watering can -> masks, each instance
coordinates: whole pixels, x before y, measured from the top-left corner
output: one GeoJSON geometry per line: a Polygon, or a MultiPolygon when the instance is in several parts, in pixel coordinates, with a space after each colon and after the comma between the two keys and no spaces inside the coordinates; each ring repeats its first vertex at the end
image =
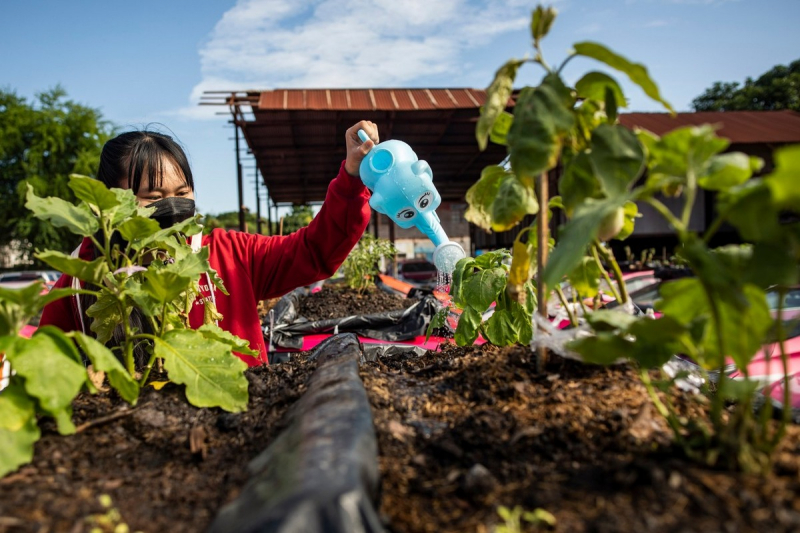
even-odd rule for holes
{"type": "MultiPolygon", "coordinates": [[[[372,209],[386,215],[402,228],[416,227],[431,240],[436,247],[433,254],[433,261],[438,270],[448,274],[452,273],[458,260],[466,256],[462,247],[448,238],[435,211],[441,203],[441,197],[432,182],[432,170],[426,161],[421,161],[407,143],[397,140],[388,140],[374,146],[361,162],[360,169],[361,180],[372,193],[369,203],[372,209]]],[[[358,135],[363,143],[370,139],[364,130],[359,130],[358,135]]]]}

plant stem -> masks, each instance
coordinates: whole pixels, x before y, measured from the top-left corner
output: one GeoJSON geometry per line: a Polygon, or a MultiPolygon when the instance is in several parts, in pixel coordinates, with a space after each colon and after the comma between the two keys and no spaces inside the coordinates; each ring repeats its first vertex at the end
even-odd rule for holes
{"type": "Polygon", "coordinates": [[[693,159],[690,151],[688,156],[687,175],[687,188],[685,197],[685,201],[682,213],[681,221],[684,228],[689,228],[690,224],[691,214],[694,205],[697,189],[697,181],[693,167],[693,159]]]}
{"type": "MultiPolygon", "coordinates": [[[[547,306],[547,299],[548,293],[542,279],[542,273],[547,263],[549,239],[548,210],[547,206],[549,202],[549,190],[548,175],[546,171],[539,175],[538,186],[538,200],[541,207],[537,219],[537,288],[538,312],[544,319],[548,319],[547,306]]],[[[537,371],[543,371],[546,365],[548,357],[547,349],[542,346],[538,349],[537,371]]]]}
{"type": "MultiPolygon", "coordinates": [[[[777,314],[776,325],[782,365],[784,376],[783,407],[782,412],[781,421],[773,442],[773,447],[776,446],[785,434],[790,418],[791,409],[790,400],[790,379],[788,367],[788,359],[785,347],[785,333],[783,327],[783,320],[782,316],[783,312],[784,298],[787,292],[785,287],[779,288],[779,300],[777,314]]],[[[766,402],[770,402],[770,398],[767,398],[766,402]]]]}
{"type": "Polygon", "coordinates": [[[667,421],[674,433],[676,439],[681,446],[683,446],[682,426],[677,418],[664,404],[659,397],[652,383],[647,369],[639,367],[640,377],[646,388],[651,400],[658,411],[667,421]]]}
{"type": "Polygon", "coordinates": [[[680,241],[682,239],[683,234],[685,231],[685,225],[660,201],[654,198],[648,198],[643,200],[658,211],[673,227],[679,234],[680,241]]]}
{"type": "Polygon", "coordinates": [[[576,317],[572,311],[570,305],[563,292],[560,286],[556,286],[555,291],[568,315],[570,322],[573,326],[578,326],[578,322],[576,317]]]}
{"type": "Polygon", "coordinates": [[[593,257],[605,281],[609,287],[613,295],[616,300],[621,302],[620,296],[615,287],[606,270],[603,265],[598,253],[598,246],[593,243],[591,247],[593,257]]]}
{"type": "Polygon", "coordinates": [[[620,268],[611,249],[602,247],[598,244],[597,246],[606,259],[612,267],[620,292],[621,302],[623,305],[629,301],[629,296],[625,282],[620,268]]]}

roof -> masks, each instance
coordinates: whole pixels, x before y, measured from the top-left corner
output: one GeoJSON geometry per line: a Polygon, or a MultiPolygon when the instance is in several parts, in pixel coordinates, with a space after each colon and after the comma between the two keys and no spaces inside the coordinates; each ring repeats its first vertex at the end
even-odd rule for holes
{"type": "MultiPolygon", "coordinates": [[[[433,170],[434,182],[444,201],[463,202],[466,191],[478,178],[483,168],[501,161],[506,155],[506,147],[491,143],[483,153],[479,151],[474,133],[480,107],[486,100],[485,90],[466,88],[418,88],[368,89],[285,89],[233,92],[227,91],[205,92],[202,104],[229,106],[256,160],[271,198],[277,203],[304,203],[324,200],[328,184],[335,175],[345,155],[344,131],[361,119],[377,123],[381,140],[399,139],[408,143],[433,170]],[[241,108],[252,109],[252,119],[246,119],[241,108]]],[[[660,135],[680,126],[710,123],[721,124],[720,134],[730,139],[733,144],[800,142],[800,114],[789,111],[755,112],[681,113],[673,117],[665,113],[632,113],[620,115],[620,122],[628,127],[639,126],[660,135]]]]}
{"type": "Polygon", "coordinates": [[[673,117],[666,113],[630,113],[620,115],[620,122],[624,125],[630,127],[636,126],[660,135],[679,127],[690,125],[715,124],[720,126],[717,134],[730,140],[732,144],[751,144],[796,143],[800,142],[800,113],[788,110],[780,111],[742,111],[679,113],[673,117]]]}

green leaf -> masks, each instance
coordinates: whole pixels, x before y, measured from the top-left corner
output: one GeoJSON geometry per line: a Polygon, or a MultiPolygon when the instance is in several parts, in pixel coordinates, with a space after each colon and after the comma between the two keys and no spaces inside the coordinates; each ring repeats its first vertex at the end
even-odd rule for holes
{"type": "Polygon", "coordinates": [[[256,357],[260,355],[260,351],[249,348],[249,341],[238,337],[212,323],[201,326],[198,330],[205,338],[217,341],[226,344],[239,353],[256,357]]]}
{"type": "Polygon", "coordinates": [[[585,298],[592,298],[598,294],[600,278],[602,274],[596,262],[591,258],[587,257],[583,257],[577,267],[568,274],[568,279],[571,285],[580,297],[585,298]]]}
{"type": "Polygon", "coordinates": [[[604,218],[623,205],[628,200],[627,195],[599,201],[590,199],[576,209],[573,217],[563,228],[560,234],[560,238],[542,274],[541,282],[550,287],[559,282],[563,276],[574,269],[578,264],[585,253],[587,245],[597,237],[599,227],[604,218]]]}
{"type": "Polygon", "coordinates": [[[778,210],[773,199],[772,192],[766,182],[760,179],[752,179],[737,187],[732,188],[727,194],[721,195],[718,205],[721,212],[732,212],[727,221],[736,228],[742,238],[751,242],[769,242],[775,244],[784,244],[783,232],[778,220],[778,210]]]}
{"type": "Polygon", "coordinates": [[[632,82],[637,85],[652,99],[660,103],[669,111],[674,114],[675,112],[671,105],[661,97],[658,88],[650,76],[645,66],[637,63],[633,63],[600,44],[592,42],[581,42],[574,45],[575,53],[579,55],[592,58],[601,62],[627,75],[632,82]]]}
{"type": "Polygon", "coordinates": [[[613,125],[617,123],[618,117],[618,107],[616,97],[614,92],[611,87],[606,87],[605,91],[604,100],[604,104],[607,117],[607,122],[609,125],[613,125]]]}
{"type": "Polygon", "coordinates": [[[617,107],[627,107],[626,99],[617,81],[613,78],[604,73],[596,71],[591,71],[586,74],[576,83],[575,88],[579,98],[588,99],[592,99],[598,101],[605,101],[606,97],[606,90],[612,90],[617,107]]]}
{"type": "Polygon", "coordinates": [[[242,360],[232,354],[230,346],[217,341],[205,338],[202,333],[192,330],[173,330],[166,333],[162,339],[158,339],[155,344],[155,355],[164,359],[164,364],[172,381],[186,386],[186,397],[192,405],[199,407],[219,407],[231,413],[246,410],[248,401],[248,382],[243,373],[247,366],[242,360]]]}
{"type": "Polygon", "coordinates": [[[506,111],[502,111],[497,117],[489,134],[489,139],[494,143],[507,146],[507,136],[513,122],[513,115],[506,111]]]}
{"type": "Polygon", "coordinates": [[[751,400],[753,396],[760,387],[763,387],[763,382],[754,379],[752,380],[744,378],[742,379],[728,379],[723,382],[721,387],[717,390],[717,394],[722,395],[725,399],[740,402],[745,402],[751,400]]]}
{"type": "Polygon", "coordinates": [[[110,190],[99,180],[84,176],[72,174],[69,181],[69,186],[75,194],[76,198],[84,201],[91,206],[95,206],[101,211],[107,211],[119,206],[120,202],[115,193],[110,190]]]}
{"type": "Polygon", "coordinates": [[[660,299],[656,300],[654,307],[664,315],[674,318],[683,324],[688,325],[695,318],[701,314],[707,312],[708,306],[706,297],[701,282],[696,278],[685,278],[662,283],[659,288],[660,299]]]}
{"type": "Polygon", "coordinates": [[[56,422],[58,432],[62,435],[71,435],[76,433],[76,427],[72,420],[73,411],[71,405],[69,405],[64,408],[54,412],[50,413],[56,422]]]}
{"type": "Polygon", "coordinates": [[[537,46],[541,39],[547,35],[558,13],[556,9],[552,7],[544,7],[540,5],[533,11],[531,25],[531,34],[537,46]]]}
{"type": "Polygon", "coordinates": [[[518,70],[525,60],[509,60],[496,72],[494,80],[487,89],[487,96],[485,104],[481,107],[480,117],[476,126],[476,138],[481,151],[485,150],[489,134],[493,127],[497,118],[501,112],[505,110],[512,92],[514,82],[518,70]]]}
{"type": "Polygon", "coordinates": [[[518,331],[516,321],[510,311],[505,309],[498,309],[493,313],[484,326],[484,332],[488,341],[497,346],[506,346],[516,343],[518,336],[518,331]]]}
{"type": "Polygon", "coordinates": [[[775,163],[775,170],[764,178],[772,193],[773,200],[779,209],[792,209],[797,210],[800,203],[800,188],[797,181],[800,174],[800,145],[791,145],[774,150],[773,156],[775,163]]]}
{"type": "Polygon", "coordinates": [[[19,381],[11,383],[0,395],[0,411],[3,415],[0,419],[0,430],[18,431],[23,429],[26,424],[33,418],[35,422],[35,403],[28,395],[19,381]]]}
{"type": "Polygon", "coordinates": [[[458,346],[468,346],[473,344],[478,337],[479,329],[481,322],[481,314],[473,308],[468,306],[464,310],[460,316],[454,337],[455,341],[458,346]]]}
{"type": "Polygon", "coordinates": [[[753,166],[752,159],[758,159],[739,152],[732,152],[714,156],[710,161],[704,173],[698,180],[698,184],[705,189],[718,191],[725,190],[745,182],[751,177],[753,170],[753,166]]]}
{"type": "MultiPolygon", "coordinates": [[[[96,302],[89,307],[86,311],[87,316],[94,319],[90,326],[90,330],[96,334],[97,341],[103,344],[107,343],[112,338],[115,328],[122,323],[123,317],[120,312],[117,299],[110,292],[102,291],[96,302]]],[[[126,307],[125,320],[130,312],[130,307],[126,307]]]]}
{"type": "Polygon", "coordinates": [[[51,328],[41,328],[29,339],[18,338],[11,351],[6,354],[14,369],[20,377],[24,378],[24,386],[27,393],[37,399],[41,408],[52,416],[66,409],[81,389],[86,379],[86,369],[79,363],[80,355],[71,342],[59,329],[51,328]]]}
{"type": "Polygon", "coordinates": [[[774,285],[779,285],[789,287],[795,285],[799,282],[798,275],[798,268],[791,249],[785,246],[775,245],[764,243],[759,243],[754,246],[751,256],[743,263],[743,282],[751,283],[765,289],[774,285]]]}
{"type": "Polygon", "coordinates": [[[492,222],[491,226],[494,231],[501,232],[510,229],[518,224],[527,214],[536,214],[540,209],[533,190],[521,183],[516,177],[512,176],[502,182],[492,205],[492,222]]]}
{"type": "Polygon", "coordinates": [[[473,308],[480,313],[485,312],[505,288],[507,280],[505,271],[501,268],[491,268],[493,269],[483,270],[474,274],[467,280],[463,290],[463,296],[467,305],[473,308]]]}
{"type": "Polygon", "coordinates": [[[426,336],[425,340],[427,343],[435,329],[445,327],[450,309],[446,307],[445,308],[439,309],[432,318],[426,331],[426,336]]]}
{"type": "Polygon", "coordinates": [[[121,223],[117,228],[123,238],[133,245],[137,245],[143,240],[148,238],[161,229],[157,221],[147,218],[136,216],[128,219],[121,223]]]}
{"type": "Polygon", "coordinates": [[[591,148],[589,159],[605,193],[609,197],[616,197],[627,193],[641,175],[644,169],[644,152],[635,134],[626,127],[619,125],[600,124],[592,133],[591,148]]]}
{"type": "Polygon", "coordinates": [[[589,323],[595,331],[601,332],[618,331],[626,331],[637,319],[633,316],[620,310],[607,310],[601,309],[588,314],[586,318],[589,323]]]}
{"type": "Polygon", "coordinates": [[[168,245],[173,248],[175,244],[175,236],[179,234],[189,236],[202,232],[202,227],[198,222],[200,215],[196,215],[198,216],[187,219],[172,226],[158,231],[152,234],[148,237],[144,237],[135,243],[131,242],[131,247],[136,250],[139,250],[146,247],[154,247],[160,245],[168,245]]]}
{"type": "Polygon", "coordinates": [[[11,472],[15,471],[18,467],[30,462],[33,459],[35,442],[39,440],[41,433],[39,429],[35,418],[30,418],[23,427],[17,430],[11,430],[0,428],[0,461],[0,478],[11,472]]]}
{"type": "Polygon", "coordinates": [[[574,209],[588,198],[598,198],[601,193],[600,183],[594,174],[594,169],[592,165],[588,151],[584,151],[579,153],[569,161],[565,167],[563,175],[559,183],[559,188],[567,215],[572,216],[574,209]]]}
{"type": "Polygon", "coordinates": [[[689,336],[687,327],[672,317],[665,316],[657,319],[642,317],[635,320],[628,328],[627,334],[634,336],[630,357],[638,362],[643,368],[657,368],[669,361],[672,356],[681,351],[680,339],[689,336]]]}
{"type": "Polygon", "coordinates": [[[145,282],[143,285],[144,290],[149,293],[152,297],[161,302],[170,302],[176,298],[182,293],[189,288],[192,282],[192,278],[169,271],[165,268],[157,269],[149,268],[145,274],[145,282]]]}
{"type": "Polygon", "coordinates": [[[182,259],[170,264],[166,266],[163,270],[169,272],[185,277],[197,280],[201,274],[205,273],[210,268],[209,261],[209,247],[203,247],[199,252],[188,255],[182,259]]]}
{"type": "Polygon", "coordinates": [[[567,345],[568,349],[572,350],[580,354],[582,358],[585,362],[602,365],[607,365],[615,363],[619,359],[627,356],[630,348],[630,343],[617,336],[616,334],[608,332],[599,332],[594,336],[581,338],[571,341],[567,345]]]}
{"type": "Polygon", "coordinates": [[[451,289],[450,293],[453,299],[453,304],[460,308],[464,308],[466,304],[463,297],[464,289],[464,282],[470,278],[475,265],[475,260],[469,257],[465,257],[458,261],[452,275],[451,289]]]}
{"type": "Polygon", "coordinates": [[[709,329],[704,348],[709,356],[707,364],[717,367],[721,366],[725,356],[731,357],[739,369],[745,369],[765,341],[767,332],[772,324],[772,320],[764,292],[757,287],[749,284],[740,289],[744,300],[738,305],[726,300],[717,299],[720,316],[721,328],[720,334],[724,340],[725,353],[720,353],[718,349],[717,332],[713,327],[709,329]]]}
{"type": "Polygon", "coordinates": [[[51,222],[56,227],[64,228],[75,234],[83,236],[91,236],[99,230],[99,223],[89,208],[84,204],[76,206],[59,198],[50,197],[44,198],[37,197],[29,183],[25,207],[32,211],[37,218],[51,222]]]}
{"type": "Polygon", "coordinates": [[[539,87],[522,89],[514,109],[514,121],[508,135],[508,142],[511,167],[518,178],[524,182],[533,181],[539,174],[555,167],[559,159],[563,137],[571,130],[575,123],[575,117],[573,112],[574,98],[569,90],[557,75],[553,74],[547,76],[539,87]]]}
{"type": "Polygon", "coordinates": [[[514,175],[497,165],[492,165],[483,169],[480,179],[473,185],[468,190],[466,194],[466,200],[469,206],[464,215],[466,220],[487,231],[491,230],[492,224],[492,214],[493,204],[502,183],[514,175]]]}
{"type": "Polygon", "coordinates": [[[511,309],[518,333],[518,342],[524,345],[530,345],[533,336],[532,321],[532,313],[530,312],[523,306],[517,302],[511,302],[511,309]]]}
{"type": "Polygon", "coordinates": [[[120,395],[126,401],[131,405],[135,405],[139,394],[139,388],[138,384],[114,355],[108,348],[91,337],[79,332],[73,332],[69,335],[75,339],[92,364],[95,370],[105,372],[110,384],[120,395]]]}
{"type": "Polygon", "coordinates": [[[126,189],[112,188],[111,190],[114,194],[118,202],[118,206],[111,210],[111,221],[112,227],[116,227],[122,222],[136,214],[140,217],[147,218],[155,211],[155,208],[139,207],[137,198],[130,189],[126,189]]]}
{"type": "Polygon", "coordinates": [[[105,258],[101,257],[90,262],[56,251],[48,250],[48,251],[37,253],[35,257],[61,272],[79,280],[92,283],[96,285],[102,285],[104,277],[108,274],[109,270],[105,258]]]}
{"type": "Polygon", "coordinates": [[[628,201],[623,206],[624,219],[625,221],[621,230],[614,238],[618,240],[624,240],[632,234],[635,228],[635,219],[640,216],[638,212],[638,207],[636,203],[628,201]]]}

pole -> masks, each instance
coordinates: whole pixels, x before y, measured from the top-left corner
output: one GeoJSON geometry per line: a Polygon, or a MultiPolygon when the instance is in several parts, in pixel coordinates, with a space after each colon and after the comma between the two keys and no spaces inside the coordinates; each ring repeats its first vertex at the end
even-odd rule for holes
{"type": "Polygon", "coordinates": [[[270,202],[271,200],[269,195],[269,191],[267,191],[266,202],[267,217],[268,227],[267,234],[271,236],[273,235],[272,220],[272,210],[270,206],[270,202]]]}
{"type": "Polygon", "coordinates": [[[259,173],[258,168],[257,161],[254,161],[255,171],[255,184],[256,212],[257,220],[256,224],[257,230],[257,234],[262,234],[261,207],[261,202],[259,188],[259,173]]]}
{"type": "MultiPolygon", "coordinates": [[[[389,225],[389,238],[392,245],[394,248],[396,239],[395,232],[395,223],[390,219],[388,223],[389,225]]],[[[397,253],[395,252],[392,257],[392,263],[391,270],[392,276],[397,276],[397,253]]]]}
{"type": "MultiPolygon", "coordinates": [[[[543,284],[541,275],[547,262],[549,236],[548,205],[549,199],[548,174],[544,172],[539,176],[538,185],[538,189],[539,212],[537,218],[537,278],[537,286],[538,312],[544,319],[548,319],[547,306],[547,289],[543,284]]],[[[548,354],[546,348],[540,346],[538,350],[537,367],[537,372],[543,372],[548,360],[548,354]]]]}
{"type": "Polygon", "coordinates": [[[239,207],[239,230],[243,232],[246,230],[245,225],[244,198],[243,200],[243,178],[242,167],[240,159],[239,130],[237,123],[236,124],[235,118],[233,122],[235,131],[235,144],[237,173],[238,195],[239,207]]]}

